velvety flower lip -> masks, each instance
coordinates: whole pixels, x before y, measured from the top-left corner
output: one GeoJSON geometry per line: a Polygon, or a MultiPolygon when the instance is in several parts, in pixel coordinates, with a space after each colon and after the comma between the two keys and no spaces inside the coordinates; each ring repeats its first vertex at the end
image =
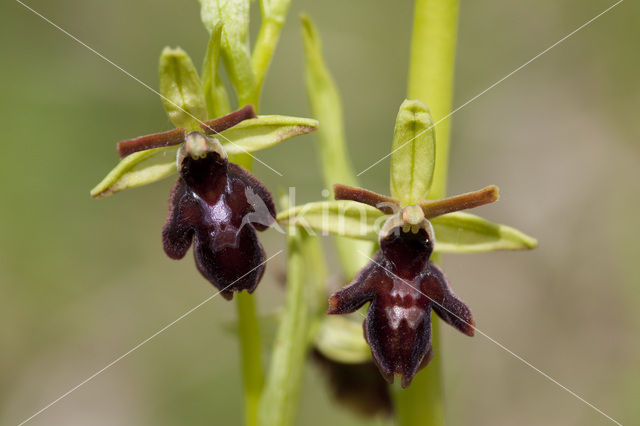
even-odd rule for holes
{"type": "Polygon", "coordinates": [[[383,227],[380,242],[380,249],[350,285],[332,295],[329,301],[329,314],[342,314],[354,312],[366,303],[371,302],[363,326],[366,339],[371,348],[373,357],[383,377],[392,384],[395,375],[402,376],[402,386],[407,387],[419,369],[427,365],[432,358],[430,314],[432,310],[445,321],[465,334],[473,336],[474,322],[469,308],[453,294],[443,273],[429,258],[433,249],[433,238],[429,223],[425,218],[418,224],[406,223],[401,212],[389,219],[390,226],[383,227]]]}
{"type": "Polygon", "coordinates": [[[196,266],[203,276],[219,289],[223,297],[231,299],[235,291],[246,290],[253,293],[264,271],[265,253],[257,237],[256,230],[266,230],[275,219],[275,207],[269,191],[250,173],[241,167],[228,161],[227,157],[217,140],[196,132],[191,132],[186,137],[184,152],[179,154],[180,168],[180,177],[172,189],[169,205],[169,215],[163,230],[163,244],[166,254],[173,259],[182,259],[193,242],[196,266]]]}

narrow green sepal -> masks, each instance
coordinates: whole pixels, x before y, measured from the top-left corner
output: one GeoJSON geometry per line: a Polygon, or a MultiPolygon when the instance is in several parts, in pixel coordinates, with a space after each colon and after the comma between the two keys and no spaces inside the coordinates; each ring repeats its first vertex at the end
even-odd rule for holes
{"type": "Polygon", "coordinates": [[[254,119],[248,119],[243,121],[231,128],[220,133],[219,140],[228,154],[236,154],[257,151],[275,145],[292,137],[309,133],[317,129],[319,121],[311,119],[276,115],[271,116],[260,116],[254,119]]]}
{"type": "Polygon", "coordinates": [[[176,160],[177,146],[156,148],[138,152],[129,155],[121,160],[96,187],[92,189],[90,193],[93,198],[103,198],[123,190],[144,185],[158,181],[172,175],[177,172],[176,160]]]}
{"type": "Polygon", "coordinates": [[[391,163],[391,195],[401,201],[403,205],[413,205],[426,198],[432,183],[435,160],[435,134],[432,118],[428,109],[424,103],[418,100],[406,100],[402,103],[397,116],[392,146],[391,163]]]}
{"type": "Polygon", "coordinates": [[[387,216],[375,208],[358,202],[346,200],[313,202],[289,209],[279,213],[276,218],[280,223],[298,226],[306,229],[320,232],[324,234],[331,234],[374,241],[378,241],[378,233],[387,216]]]}
{"type": "Polygon", "coordinates": [[[435,250],[439,252],[464,253],[474,253],[501,250],[521,250],[532,249],[537,246],[537,240],[512,227],[495,223],[475,215],[462,212],[456,212],[440,216],[431,220],[435,233],[435,250]]]}
{"type": "Polygon", "coordinates": [[[189,130],[198,129],[199,124],[207,119],[206,103],[200,79],[191,59],[185,51],[180,48],[174,48],[166,47],[161,54],[159,64],[159,71],[160,91],[164,108],[172,123],[177,127],[183,127],[189,130]]]}

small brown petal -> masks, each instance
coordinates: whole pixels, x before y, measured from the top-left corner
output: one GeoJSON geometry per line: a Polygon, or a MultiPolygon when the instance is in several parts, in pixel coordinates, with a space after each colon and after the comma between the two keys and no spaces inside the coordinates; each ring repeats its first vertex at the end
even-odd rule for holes
{"type": "Polygon", "coordinates": [[[240,109],[223,116],[208,121],[200,125],[201,128],[205,134],[210,135],[218,133],[228,129],[236,125],[242,121],[249,119],[256,118],[256,114],[252,105],[247,105],[240,109]]]}
{"type": "Polygon", "coordinates": [[[350,200],[366,204],[379,209],[382,212],[386,214],[392,214],[399,210],[400,210],[400,203],[397,199],[379,194],[365,189],[338,184],[333,185],[334,195],[336,200],[350,200]]]}
{"type": "Polygon", "coordinates": [[[185,139],[185,128],[177,128],[172,130],[165,132],[142,136],[137,138],[121,141],[117,143],[117,148],[119,156],[123,158],[133,153],[154,148],[166,147],[183,143],[185,139]]]}

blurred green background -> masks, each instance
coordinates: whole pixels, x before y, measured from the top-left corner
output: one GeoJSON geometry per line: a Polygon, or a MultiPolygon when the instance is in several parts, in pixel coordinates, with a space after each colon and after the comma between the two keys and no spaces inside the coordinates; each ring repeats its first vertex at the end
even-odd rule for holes
{"type": "MultiPolygon", "coordinates": [[[[540,247],[533,252],[446,256],[443,264],[456,293],[470,305],[479,328],[624,424],[640,423],[640,273],[637,265],[640,252],[640,157],[638,109],[640,102],[640,3],[628,0],[454,115],[449,192],[463,192],[494,183],[501,187],[501,202],[481,210],[482,216],[517,227],[539,238],[540,247]]],[[[116,162],[115,141],[171,128],[158,97],[12,0],[0,4],[2,166],[0,180],[0,425],[20,422],[209,296],[213,289],[196,271],[190,254],[179,263],[165,257],[159,240],[172,179],[102,200],[90,200],[89,191],[116,162]]],[[[216,298],[34,419],[33,425],[236,425],[242,418],[238,346],[229,328],[234,318],[233,304],[216,298]]],[[[326,57],[343,95],[350,154],[359,172],[389,151],[396,110],[405,96],[412,2],[294,0],[263,95],[262,113],[309,115],[303,77],[303,57],[298,18],[302,10],[313,16],[323,37],[326,57]]],[[[480,335],[472,339],[444,327],[442,349],[445,359],[447,418],[450,425],[605,425],[606,419],[480,335]]],[[[463,103],[612,4],[604,0],[514,2],[505,0],[467,1],[461,3],[455,105],[463,103]]],[[[207,41],[196,1],[62,1],[28,0],[28,4],[151,86],[157,87],[157,58],[164,45],[183,46],[199,64],[207,41]]],[[[297,186],[297,203],[321,198],[322,186],[311,134],[259,153],[260,158],[285,174],[281,178],[258,164],[254,172],[271,188],[297,186]]],[[[360,419],[333,402],[317,369],[308,367],[298,420],[301,425],[392,424],[386,419],[360,419]]],[[[272,313],[283,300],[278,281],[284,271],[282,257],[273,260],[257,293],[262,313],[272,313]]],[[[360,177],[363,185],[386,194],[389,163],[385,161],[360,177]]],[[[263,240],[270,255],[283,246],[281,235],[269,230],[263,240]]]]}

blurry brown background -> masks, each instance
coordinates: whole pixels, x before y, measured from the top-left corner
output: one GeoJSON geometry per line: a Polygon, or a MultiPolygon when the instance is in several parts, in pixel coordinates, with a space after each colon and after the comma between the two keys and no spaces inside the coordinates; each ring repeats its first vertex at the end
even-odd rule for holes
{"type": "MultiPolygon", "coordinates": [[[[445,256],[444,265],[455,291],[471,306],[479,328],[626,425],[640,422],[640,274],[637,261],[640,254],[640,152],[639,3],[628,0],[454,115],[449,192],[462,192],[494,183],[501,187],[501,202],[478,212],[486,217],[515,226],[539,238],[540,246],[535,252],[445,256]]],[[[180,262],[171,261],[161,252],[160,235],[172,179],[103,200],[91,201],[88,192],[116,162],[115,141],[171,128],[156,96],[12,0],[0,5],[0,103],[2,136],[0,194],[0,424],[15,425],[210,295],[213,289],[196,272],[191,256],[180,262]]],[[[229,329],[234,317],[233,305],[216,298],[33,420],[33,425],[173,425],[238,424],[242,417],[237,345],[229,329]]],[[[388,152],[396,111],[405,94],[412,2],[294,0],[263,94],[262,113],[309,115],[304,86],[298,15],[302,10],[314,17],[324,40],[326,57],[343,94],[350,153],[358,172],[388,152]]],[[[447,327],[444,332],[447,415],[450,425],[605,425],[608,421],[480,335],[470,340],[447,327]]],[[[463,103],[612,4],[613,0],[515,2],[504,0],[466,1],[461,4],[455,106],[463,103]]],[[[153,87],[157,87],[157,58],[164,45],[181,45],[200,64],[207,40],[196,1],[31,1],[27,3],[153,87]]],[[[256,164],[256,173],[271,188],[297,186],[299,203],[320,198],[321,186],[311,134],[258,154],[261,159],[284,173],[283,178],[256,164]]],[[[316,368],[308,368],[298,421],[302,425],[391,424],[383,419],[361,420],[333,403],[316,368]]],[[[282,258],[275,259],[258,291],[261,312],[272,313],[283,299],[275,280],[283,269],[282,258]]],[[[387,193],[387,160],[360,177],[364,186],[387,193]]],[[[283,246],[282,236],[270,230],[263,238],[270,255],[283,246]]]]}

